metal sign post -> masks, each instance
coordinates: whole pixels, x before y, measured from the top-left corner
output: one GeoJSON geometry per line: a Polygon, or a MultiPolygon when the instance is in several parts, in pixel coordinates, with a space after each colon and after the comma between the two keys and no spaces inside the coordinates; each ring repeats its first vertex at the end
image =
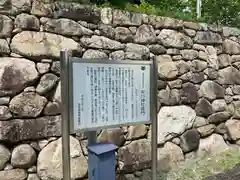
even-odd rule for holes
{"type": "Polygon", "coordinates": [[[153,80],[152,87],[152,100],[151,104],[152,106],[151,110],[152,114],[151,113],[152,122],[151,126],[152,132],[151,137],[151,141],[152,163],[152,180],[157,180],[157,164],[158,160],[157,151],[157,147],[158,141],[157,143],[158,132],[157,111],[157,90],[158,66],[157,60],[154,56],[153,63],[153,69],[152,73],[153,75],[152,82],[153,80]]]}
{"type": "Polygon", "coordinates": [[[68,82],[69,66],[69,62],[68,53],[66,50],[62,50],[60,53],[61,77],[61,97],[62,107],[61,105],[62,111],[61,127],[62,131],[62,154],[63,176],[63,180],[69,180],[71,179],[70,158],[70,141],[69,137],[70,133],[69,120],[70,115],[69,114],[69,89],[68,82]]]}
{"type": "MultiPolygon", "coordinates": [[[[84,59],[73,57],[67,57],[67,51],[61,51],[61,66],[62,93],[64,110],[62,128],[63,132],[63,164],[64,180],[70,180],[69,134],[77,132],[88,132],[88,144],[94,156],[98,154],[100,159],[100,154],[114,150],[114,146],[105,146],[100,144],[96,144],[96,131],[100,129],[104,129],[136,124],[148,124],[152,123],[152,180],[156,180],[157,168],[157,82],[157,63],[155,59],[152,61],[140,61],[120,60],[112,61],[101,59],[84,59]]],[[[99,175],[98,180],[102,180],[103,175],[99,175]]],[[[95,169],[94,164],[90,169],[95,169]]],[[[93,178],[94,172],[90,172],[93,178]]],[[[104,172],[99,169],[98,172],[104,172]]],[[[110,160],[109,162],[114,162],[110,160]]]]}

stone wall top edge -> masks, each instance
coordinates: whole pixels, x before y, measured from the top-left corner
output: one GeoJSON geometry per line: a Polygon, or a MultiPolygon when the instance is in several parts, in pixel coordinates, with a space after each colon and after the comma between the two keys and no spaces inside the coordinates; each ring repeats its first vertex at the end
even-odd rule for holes
{"type": "Polygon", "coordinates": [[[99,7],[71,2],[56,1],[48,0],[43,1],[41,0],[21,0],[17,1],[13,0],[4,0],[7,2],[0,6],[0,14],[15,16],[22,13],[28,13],[39,17],[60,18],[66,18],[71,19],[77,21],[85,21],[89,23],[97,24],[101,23],[110,25],[115,26],[139,26],[143,24],[149,24],[153,26],[158,29],[165,28],[181,29],[182,28],[207,31],[206,30],[223,33],[224,36],[240,36],[240,29],[233,27],[211,25],[206,23],[185,21],[168,17],[152,15],[143,14],[134,12],[129,12],[124,10],[109,8],[111,7],[99,8],[99,7]]]}
{"type": "Polygon", "coordinates": [[[185,21],[168,17],[152,15],[143,14],[134,12],[130,12],[123,10],[110,8],[110,7],[101,8],[84,4],[80,4],[72,2],[64,2],[60,1],[49,3],[37,0],[33,0],[33,1],[30,13],[41,17],[64,18],[69,18],[69,19],[86,21],[90,23],[101,23],[116,26],[139,26],[142,24],[150,24],[157,28],[162,28],[175,26],[177,28],[181,28],[183,27],[196,30],[209,30],[217,32],[223,32],[223,36],[240,36],[240,29],[233,27],[224,26],[220,26],[199,22],[195,22],[185,21]],[[81,14],[81,16],[78,15],[81,14]]]}

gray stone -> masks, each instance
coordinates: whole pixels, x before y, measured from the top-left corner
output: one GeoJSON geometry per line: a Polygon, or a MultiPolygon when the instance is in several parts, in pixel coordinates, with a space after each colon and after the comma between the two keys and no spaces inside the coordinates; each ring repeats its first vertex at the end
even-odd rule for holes
{"type": "Polygon", "coordinates": [[[12,113],[19,117],[37,117],[42,111],[44,107],[47,103],[47,99],[44,97],[37,94],[33,92],[24,92],[14,97],[10,102],[9,107],[12,113]]]}
{"type": "Polygon", "coordinates": [[[179,145],[180,145],[180,138],[176,138],[178,137],[174,138],[173,137],[172,141],[174,144],[179,145]]]}
{"type": "Polygon", "coordinates": [[[184,153],[189,152],[198,148],[200,139],[200,135],[196,129],[193,129],[189,130],[183,133],[180,137],[180,146],[184,153]]]}
{"type": "Polygon", "coordinates": [[[97,141],[100,142],[109,142],[114,144],[118,146],[122,146],[125,143],[126,139],[125,139],[123,130],[120,128],[115,128],[113,129],[103,130],[99,135],[97,138],[97,141]]]}
{"type": "Polygon", "coordinates": [[[120,41],[123,42],[132,42],[133,40],[133,36],[131,32],[128,28],[122,27],[117,27],[115,30],[115,39],[120,41]]]}
{"type": "Polygon", "coordinates": [[[104,24],[112,24],[112,20],[113,16],[112,14],[113,10],[112,8],[105,7],[101,9],[101,22],[104,24]]]}
{"type": "Polygon", "coordinates": [[[183,105],[179,105],[181,106],[165,106],[161,108],[159,113],[158,114],[158,144],[164,143],[164,142],[173,138],[181,134],[187,129],[191,128],[193,125],[196,115],[195,111],[191,108],[187,106],[183,105]]]}
{"type": "Polygon", "coordinates": [[[39,30],[40,28],[40,24],[39,20],[36,16],[27,14],[25,13],[18,15],[15,20],[14,22],[15,28],[18,28],[24,30],[39,30]]]}
{"type": "Polygon", "coordinates": [[[0,106],[0,121],[3,120],[8,120],[12,118],[12,115],[8,107],[6,106],[0,106]]]}
{"type": "Polygon", "coordinates": [[[113,60],[124,60],[125,56],[124,51],[120,50],[119,51],[115,51],[109,54],[109,58],[113,60]]]}
{"type": "Polygon", "coordinates": [[[240,130],[239,132],[240,126],[240,121],[238,120],[230,119],[232,120],[228,120],[225,124],[228,132],[229,137],[230,135],[231,140],[234,140],[235,141],[240,139],[240,130]]]}
{"type": "Polygon", "coordinates": [[[185,83],[182,85],[182,89],[180,91],[180,99],[181,103],[188,104],[194,103],[198,102],[198,98],[199,99],[196,87],[195,88],[194,84],[190,83],[185,83]]]}
{"type": "Polygon", "coordinates": [[[188,72],[179,77],[179,79],[183,80],[185,82],[191,82],[196,84],[199,83],[203,82],[205,78],[204,77],[204,73],[202,72],[196,73],[190,72],[188,72]]]}
{"type": "Polygon", "coordinates": [[[184,27],[189,28],[189,29],[200,30],[201,28],[201,27],[198,23],[186,21],[183,22],[184,27]]]}
{"type": "Polygon", "coordinates": [[[182,88],[182,80],[178,79],[172,81],[168,81],[168,86],[171,88],[169,89],[174,89],[174,88],[178,89],[182,88]]]}
{"type": "Polygon", "coordinates": [[[50,100],[44,108],[43,113],[43,114],[48,116],[49,115],[57,115],[61,113],[61,111],[60,104],[56,102],[50,102],[50,100]]]}
{"type": "Polygon", "coordinates": [[[137,13],[124,11],[115,9],[113,12],[113,25],[128,26],[140,26],[142,23],[142,15],[137,13]]]}
{"type": "Polygon", "coordinates": [[[217,55],[217,50],[212,46],[208,46],[206,47],[206,51],[207,57],[208,67],[210,67],[217,70],[219,69],[219,63],[217,55]]]}
{"type": "Polygon", "coordinates": [[[7,163],[4,169],[4,171],[12,170],[13,168],[13,166],[11,164],[7,163]]]}
{"type": "Polygon", "coordinates": [[[184,29],[185,34],[191,37],[194,37],[196,35],[196,31],[191,29],[184,29]]]}
{"type": "Polygon", "coordinates": [[[89,49],[85,51],[82,57],[82,58],[89,59],[93,59],[97,58],[104,59],[108,59],[108,58],[107,54],[103,52],[98,50],[89,49]]]}
{"type": "Polygon", "coordinates": [[[232,67],[226,67],[226,68],[219,70],[219,75],[218,80],[217,78],[218,83],[225,85],[240,84],[240,73],[236,68],[232,67]]]}
{"type": "Polygon", "coordinates": [[[240,60],[240,55],[233,55],[231,56],[232,62],[239,62],[240,60]]]}
{"type": "Polygon", "coordinates": [[[206,119],[207,118],[197,116],[194,122],[193,127],[196,128],[207,125],[208,123],[206,119]]]}
{"type": "Polygon", "coordinates": [[[180,55],[173,55],[172,58],[174,61],[182,60],[182,56],[180,55]]]}
{"type": "Polygon", "coordinates": [[[35,166],[33,166],[27,169],[28,174],[29,173],[36,173],[37,171],[37,167],[35,166]]]}
{"type": "Polygon", "coordinates": [[[132,140],[140,138],[146,136],[147,132],[147,128],[148,129],[146,125],[142,124],[138,125],[132,126],[129,126],[128,131],[127,138],[125,139],[130,140],[132,140]]]}
{"type": "Polygon", "coordinates": [[[28,176],[25,170],[23,169],[11,169],[13,170],[0,171],[0,179],[3,180],[26,180],[27,176],[28,176]]]}
{"type": "Polygon", "coordinates": [[[183,34],[179,32],[173,30],[167,29],[163,29],[157,37],[161,44],[162,44],[166,47],[181,48],[191,48],[193,44],[192,39],[190,37],[186,36],[183,34]]]}
{"type": "Polygon", "coordinates": [[[37,63],[37,66],[36,67],[38,71],[40,74],[44,74],[48,72],[49,72],[50,68],[50,64],[48,63],[37,63]]]}
{"type": "Polygon", "coordinates": [[[190,67],[188,63],[182,60],[178,61],[175,62],[175,63],[178,70],[178,74],[181,75],[188,72],[190,69],[190,67]]]}
{"type": "Polygon", "coordinates": [[[115,31],[113,27],[111,25],[101,24],[99,25],[98,26],[98,30],[101,32],[99,33],[102,37],[103,36],[114,39],[115,35],[115,31]]]}
{"type": "Polygon", "coordinates": [[[216,133],[221,134],[223,135],[227,133],[227,129],[225,123],[222,123],[218,125],[215,130],[216,133]]]}
{"type": "Polygon", "coordinates": [[[237,43],[237,42],[227,39],[225,39],[223,45],[223,49],[224,53],[232,55],[233,54],[240,54],[240,44],[237,43]]]}
{"type": "Polygon", "coordinates": [[[150,45],[148,46],[150,50],[150,52],[156,55],[157,55],[165,54],[166,52],[166,48],[164,46],[157,44],[153,44],[155,45],[150,45]]]}
{"type": "Polygon", "coordinates": [[[26,87],[23,92],[36,92],[36,90],[34,86],[28,86],[30,87],[26,87]]]}
{"type": "Polygon", "coordinates": [[[141,60],[148,59],[150,55],[150,49],[145,46],[131,43],[127,43],[125,51],[126,51],[125,56],[126,59],[141,60]]]}
{"type": "Polygon", "coordinates": [[[190,70],[193,72],[200,72],[207,68],[208,66],[207,62],[206,62],[199,60],[193,60],[192,62],[191,60],[191,65],[190,70]]]}
{"type": "Polygon", "coordinates": [[[127,145],[120,148],[118,152],[119,157],[119,161],[122,162],[123,166],[121,168],[122,171],[128,172],[132,172],[138,170],[142,170],[148,168],[150,168],[151,162],[151,142],[145,139],[140,139],[142,140],[138,140],[134,141],[127,145]]]}
{"type": "Polygon", "coordinates": [[[175,48],[171,48],[167,49],[167,54],[170,55],[180,55],[181,54],[179,49],[175,48]]]}
{"type": "Polygon", "coordinates": [[[0,58],[0,96],[9,95],[14,95],[19,92],[23,90],[27,85],[28,84],[34,82],[38,77],[38,73],[35,67],[35,63],[26,59],[18,58],[12,58],[2,57],[4,58],[0,58]]]}
{"type": "Polygon", "coordinates": [[[9,55],[10,54],[10,50],[9,45],[7,41],[8,40],[2,39],[0,39],[0,54],[7,55],[5,54],[9,55]]]}
{"type": "Polygon", "coordinates": [[[193,44],[193,49],[201,52],[205,52],[206,50],[205,46],[200,44],[193,44]]]}
{"type": "Polygon", "coordinates": [[[240,29],[232,27],[223,27],[223,34],[225,37],[232,36],[240,36],[240,29]]]}
{"type": "Polygon", "coordinates": [[[36,92],[40,94],[40,95],[44,95],[45,94],[51,90],[53,89],[53,88],[56,84],[58,80],[58,77],[56,75],[49,73],[45,74],[41,77],[39,84],[37,85],[36,92]]]}
{"type": "Polygon", "coordinates": [[[52,71],[57,75],[60,75],[60,62],[59,61],[55,61],[52,63],[51,70],[52,71]]]}
{"type": "Polygon", "coordinates": [[[209,30],[215,32],[222,33],[222,29],[223,30],[221,26],[215,25],[208,25],[209,30]]]}
{"type": "Polygon", "coordinates": [[[38,145],[41,150],[49,143],[48,140],[44,139],[38,141],[38,145]]]}
{"type": "Polygon", "coordinates": [[[212,114],[213,113],[213,109],[209,101],[204,98],[201,98],[197,103],[195,109],[197,116],[201,116],[206,117],[212,114]]]}
{"type": "Polygon", "coordinates": [[[198,31],[194,39],[195,42],[201,44],[221,44],[222,42],[222,38],[219,34],[209,31],[198,31]]]}
{"type": "Polygon", "coordinates": [[[181,20],[175,19],[170,17],[154,16],[153,16],[154,18],[151,17],[149,23],[156,26],[154,27],[157,29],[182,29],[183,25],[183,21],[181,20]]]}
{"type": "Polygon", "coordinates": [[[100,16],[101,11],[100,9],[96,9],[92,6],[83,4],[75,3],[54,2],[50,3],[50,1],[45,2],[43,1],[33,0],[32,6],[31,13],[32,14],[39,16],[48,17],[53,17],[53,15],[55,19],[63,18],[72,19],[76,21],[80,21],[79,20],[97,24],[100,23],[101,19],[101,14],[100,16]],[[78,15],[81,14],[81,16],[78,15]]]}
{"type": "Polygon", "coordinates": [[[89,40],[88,44],[89,48],[105,49],[108,50],[119,50],[124,49],[125,45],[120,43],[120,42],[113,40],[110,39],[102,36],[99,36],[93,35],[89,40]]]}
{"type": "Polygon", "coordinates": [[[146,44],[150,44],[155,42],[156,41],[156,37],[153,27],[150,25],[142,24],[144,25],[142,25],[138,28],[135,36],[134,37],[134,41],[135,43],[146,44]]]}
{"type": "Polygon", "coordinates": [[[134,34],[137,32],[137,27],[131,26],[133,27],[129,27],[129,29],[133,35],[134,34]]]}
{"type": "Polygon", "coordinates": [[[161,80],[157,80],[157,86],[158,90],[165,89],[167,84],[165,81],[161,80]]]}
{"type": "Polygon", "coordinates": [[[198,52],[194,50],[190,50],[184,49],[186,50],[181,50],[180,52],[183,58],[183,59],[190,60],[196,59],[198,56],[198,52]]]}
{"type": "Polygon", "coordinates": [[[202,157],[206,155],[215,155],[229,149],[228,145],[225,142],[222,136],[217,134],[212,134],[212,135],[206,138],[200,140],[199,149],[198,147],[197,153],[198,157],[202,157]]]}
{"type": "Polygon", "coordinates": [[[214,100],[212,103],[212,107],[214,112],[218,112],[226,110],[227,105],[224,99],[216,99],[218,100],[214,100]]]}
{"type": "Polygon", "coordinates": [[[229,66],[230,65],[232,60],[231,59],[230,55],[226,54],[222,54],[218,56],[218,60],[219,68],[223,68],[229,66]]]}
{"type": "Polygon", "coordinates": [[[11,37],[12,32],[13,28],[13,23],[12,21],[8,16],[4,15],[0,15],[0,27],[1,25],[0,32],[0,38],[6,38],[11,37]]]}
{"type": "Polygon", "coordinates": [[[44,31],[60,34],[64,35],[73,36],[83,36],[81,35],[91,36],[93,33],[93,31],[84,27],[78,23],[74,21],[69,19],[62,18],[60,19],[48,19],[48,20],[44,25],[43,27],[44,31]]]}
{"type": "Polygon", "coordinates": [[[158,68],[158,72],[160,76],[161,77],[169,79],[176,78],[176,77],[178,74],[178,70],[174,62],[172,61],[171,56],[167,55],[160,55],[156,57],[156,59],[159,65],[158,68]]]}
{"type": "Polygon", "coordinates": [[[210,135],[215,131],[216,127],[216,126],[212,124],[207,124],[209,125],[202,126],[197,128],[197,130],[199,133],[201,137],[206,137],[210,135]]]}
{"type": "MultiPolygon", "coordinates": [[[[54,179],[59,180],[63,178],[62,167],[62,138],[59,138],[59,139],[50,143],[44,148],[42,150],[39,154],[37,164],[37,170],[38,176],[42,179],[47,179],[51,178],[54,179]]],[[[70,137],[70,152],[71,175],[71,179],[75,180],[81,178],[83,178],[87,173],[88,168],[87,163],[87,161],[83,155],[79,141],[71,136],[70,137]]]]}
{"type": "Polygon", "coordinates": [[[205,81],[201,84],[199,92],[200,96],[204,97],[210,100],[213,100],[217,98],[223,98],[225,93],[225,89],[221,86],[213,81],[207,80],[205,81]]]}
{"type": "Polygon", "coordinates": [[[15,147],[12,152],[11,159],[11,164],[16,168],[20,168],[24,169],[29,168],[36,163],[37,157],[35,150],[29,145],[27,144],[22,144],[15,147]]]}
{"type": "Polygon", "coordinates": [[[240,95],[240,85],[235,85],[231,86],[231,89],[234,95],[240,95]]]}
{"type": "Polygon", "coordinates": [[[228,112],[217,112],[213,114],[208,117],[208,122],[214,124],[218,124],[224,122],[230,118],[231,116],[232,115],[228,112]]]}
{"type": "Polygon", "coordinates": [[[174,89],[170,90],[168,87],[164,90],[160,90],[158,94],[158,98],[160,103],[163,105],[175,105],[179,104],[180,100],[180,91],[178,89],[174,89]]]}
{"type": "Polygon", "coordinates": [[[208,57],[209,58],[207,53],[205,51],[207,50],[203,51],[200,50],[198,56],[199,59],[206,61],[208,61],[208,57]]]}
{"type": "Polygon", "coordinates": [[[40,179],[37,174],[33,173],[35,174],[29,174],[27,180],[40,180],[40,179]]]}
{"type": "Polygon", "coordinates": [[[55,102],[59,103],[60,105],[61,101],[61,82],[59,82],[53,96],[52,100],[55,102]]]}
{"type": "Polygon", "coordinates": [[[184,155],[180,147],[170,142],[166,142],[166,144],[162,147],[164,148],[158,148],[158,168],[161,170],[165,171],[175,167],[177,164],[184,161],[184,155]]]}
{"type": "Polygon", "coordinates": [[[0,13],[12,15],[14,15],[18,14],[22,12],[30,12],[31,8],[31,1],[29,0],[11,0],[11,3],[10,4],[6,3],[9,1],[5,1],[5,0],[1,2],[0,6],[1,8],[0,13]]]}
{"type": "Polygon", "coordinates": [[[3,170],[8,161],[9,161],[11,154],[10,152],[4,145],[0,144],[0,170],[3,170]]]}
{"type": "Polygon", "coordinates": [[[42,139],[40,138],[59,136],[61,135],[61,127],[60,116],[45,116],[43,117],[31,119],[15,119],[8,121],[0,121],[0,126],[2,127],[2,131],[0,131],[0,140],[2,141],[15,142],[32,139],[42,139]]]}
{"type": "Polygon", "coordinates": [[[64,37],[60,35],[53,34],[44,32],[24,31],[14,36],[10,45],[12,52],[25,56],[34,58],[41,57],[48,57],[59,58],[60,54],[59,52],[63,49],[70,51],[78,52],[79,54],[83,51],[79,44],[72,39],[64,37]]]}
{"type": "Polygon", "coordinates": [[[217,79],[219,75],[218,71],[212,68],[208,68],[204,70],[204,74],[206,74],[209,79],[212,80],[213,80],[217,79]]]}

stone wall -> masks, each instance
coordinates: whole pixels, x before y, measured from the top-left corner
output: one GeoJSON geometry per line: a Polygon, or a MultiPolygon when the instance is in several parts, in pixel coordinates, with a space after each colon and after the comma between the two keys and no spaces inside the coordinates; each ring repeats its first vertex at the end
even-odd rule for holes
{"type": "MultiPolygon", "coordinates": [[[[0,135],[0,180],[7,180],[60,180],[62,176],[60,114],[60,77],[59,52],[63,47],[71,51],[74,56],[86,58],[100,58],[142,60],[149,60],[155,56],[159,64],[158,97],[159,109],[158,118],[159,168],[167,168],[184,159],[214,154],[240,143],[240,30],[235,28],[210,26],[206,24],[200,24],[172,19],[107,9],[98,9],[87,6],[57,2],[49,3],[38,0],[5,0],[0,3],[0,135]]],[[[140,125],[104,130],[98,134],[98,141],[107,141],[112,142],[119,146],[118,155],[118,171],[123,179],[139,179],[150,169],[151,155],[151,127],[145,124],[140,125]]],[[[71,149],[72,175],[73,179],[87,178],[87,163],[86,138],[83,134],[71,135],[71,149]]]]}

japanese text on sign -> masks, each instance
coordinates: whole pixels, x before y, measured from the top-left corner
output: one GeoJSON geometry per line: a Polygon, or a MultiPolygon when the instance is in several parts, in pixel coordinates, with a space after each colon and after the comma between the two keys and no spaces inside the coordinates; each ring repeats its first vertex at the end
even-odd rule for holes
{"type": "Polygon", "coordinates": [[[133,123],[150,122],[150,68],[150,64],[145,65],[137,64],[112,64],[90,63],[79,63],[73,62],[72,70],[73,80],[73,110],[74,130],[78,130],[95,128],[121,125],[133,123]]]}

